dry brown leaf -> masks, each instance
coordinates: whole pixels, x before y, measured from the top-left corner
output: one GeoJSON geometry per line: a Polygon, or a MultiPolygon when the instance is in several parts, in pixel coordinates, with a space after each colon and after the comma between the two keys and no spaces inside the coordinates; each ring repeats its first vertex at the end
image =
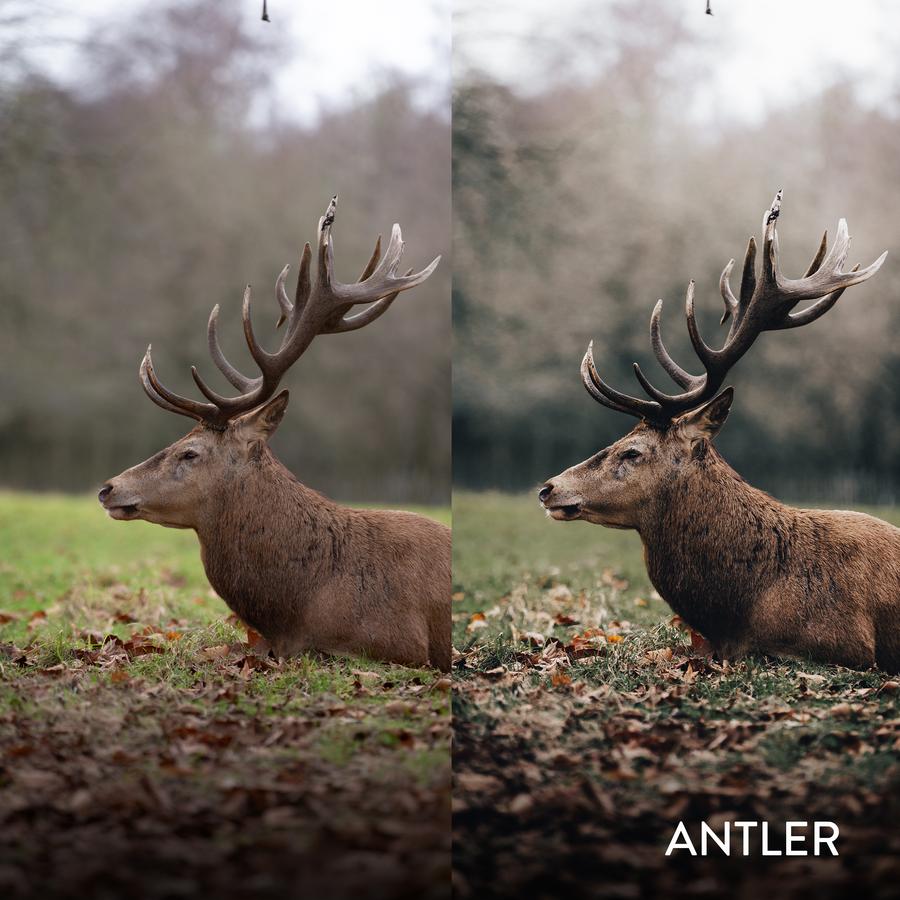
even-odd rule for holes
{"type": "Polygon", "coordinates": [[[480,794],[485,793],[493,793],[499,790],[503,787],[502,783],[498,777],[490,775],[473,772],[461,772],[455,776],[456,783],[457,787],[461,790],[480,794]]]}
{"type": "Polygon", "coordinates": [[[253,651],[263,652],[267,652],[269,646],[267,641],[263,638],[261,634],[250,627],[246,626],[247,643],[253,651]]]}
{"type": "Polygon", "coordinates": [[[385,703],[384,710],[388,715],[398,717],[405,717],[410,715],[415,710],[415,706],[410,702],[398,699],[385,703]]]}
{"type": "Polygon", "coordinates": [[[508,807],[510,812],[517,815],[521,815],[531,809],[534,805],[534,801],[531,795],[522,793],[515,796],[510,802],[508,807]]]}

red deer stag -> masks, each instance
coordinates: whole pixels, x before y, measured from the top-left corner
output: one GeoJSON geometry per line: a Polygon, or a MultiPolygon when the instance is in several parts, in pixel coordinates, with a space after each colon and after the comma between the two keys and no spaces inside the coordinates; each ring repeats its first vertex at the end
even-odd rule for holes
{"type": "Polygon", "coordinates": [[[395,224],[383,259],[380,236],[358,283],[344,284],[334,278],[332,229],[336,197],[319,223],[316,277],[310,277],[312,250],[307,242],[302,254],[294,303],[284,290],[289,265],[277,276],[276,295],[286,329],[278,351],[270,353],[258,343],[250,318],[250,286],[244,292],[242,318],[247,345],[262,375],[249,379],[226,360],[217,337],[218,305],[211,311],[207,340],[214,363],[240,394],[231,397],[217,394],[192,367],[193,378],[208,403],[180,397],[162,385],[155,372],[149,346],[139,370],[144,391],[159,407],[197,420],[197,426],[174,444],[107,482],[98,498],[112,519],[141,519],[170,527],[195,529],[206,573],[214,589],[243,621],[261,633],[278,656],[309,649],[354,654],[415,666],[431,665],[447,671],[450,663],[450,530],[412,512],[346,509],[303,485],[274,457],[267,445],[289,402],[287,389],[273,397],[283,376],[318,334],[338,334],[361,328],[381,316],[400,293],[424,282],[436,268],[439,258],[419,273],[396,274],[403,246],[400,228],[395,224]],[[347,315],[354,305],[373,304],[355,315],[347,315]]]}
{"type": "Polygon", "coordinates": [[[799,327],[811,323],[832,308],[846,288],[869,279],[882,266],[886,253],[866,268],[842,272],[850,242],[845,220],[839,222],[835,243],[828,253],[825,236],[804,277],[789,280],[779,270],[776,224],[781,204],[781,191],[764,217],[761,274],[756,273],[756,241],[749,239],[738,298],[728,283],[734,260],[725,267],[719,285],[726,305],[721,324],[731,321],[723,346],[715,351],[701,339],[695,318],[693,281],[687,289],[686,312],[690,341],[706,372],[692,376],[672,359],[660,338],[661,299],[652,312],[650,327],[654,355],[683,392],[671,396],[654,387],[635,363],[635,375],[650,399],[631,397],[609,386],[598,374],[590,345],[580,370],[589,395],[604,406],[642,420],[626,437],[548,481],[538,495],[548,514],[559,521],[582,520],[611,527],[637,530],[642,540],[649,577],[662,597],[691,627],[707,637],[719,655],[735,657],[753,651],[858,667],[877,665],[892,672],[900,669],[900,529],[870,516],[854,512],[795,509],[746,484],[710,444],[728,416],[733,388],[720,389],[727,374],[762,332],[799,327]],[[812,302],[800,311],[791,312],[802,300],[812,302]]]}

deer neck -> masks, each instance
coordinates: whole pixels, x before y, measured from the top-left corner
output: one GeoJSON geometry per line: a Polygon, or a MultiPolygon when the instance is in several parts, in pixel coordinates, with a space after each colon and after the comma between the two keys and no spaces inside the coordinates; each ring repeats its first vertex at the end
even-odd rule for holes
{"type": "Polygon", "coordinates": [[[304,599],[321,590],[340,570],[351,539],[348,511],[300,483],[267,449],[260,460],[222,487],[197,529],[203,563],[212,587],[244,621],[265,634],[281,631],[287,617],[301,617],[304,599]]]}
{"type": "Polygon", "coordinates": [[[708,445],[702,458],[683,468],[648,508],[639,527],[649,575],[659,594],[687,623],[713,641],[746,624],[754,600],[789,566],[791,541],[795,526],[795,512],[746,482],[708,445]]]}

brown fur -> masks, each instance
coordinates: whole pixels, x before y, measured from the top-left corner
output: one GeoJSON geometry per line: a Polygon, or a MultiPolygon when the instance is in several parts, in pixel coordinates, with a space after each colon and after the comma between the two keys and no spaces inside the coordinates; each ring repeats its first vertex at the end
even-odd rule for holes
{"type": "Polygon", "coordinates": [[[900,529],[868,515],[853,512],[795,509],[744,482],[710,444],[726,417],[732,397],[729,389],[704,407],[680,418],[667,428],[641,424],[609,448],[549,481],[541,498],[553,518],[582,519],[604,525],[637,530],[642,538],[649,577],[662,597],[692,627],[707,637],[722,656],[738,656],[749,651],[810,658],[827,663],[900,671],[900,529]],[[621,458],[631,450],[642,454],[636,458],[621,458]]]}
{"type": "Polygon", "coordinates": [[[450,665],[450,529],[429,519],[403,511],[357,510],[339,505],[301,484],[273,455],[265,442],[278,425],[287,402],[286,390],[266,405],[229,424],[223,432],[200,425],[176,443],[110,481],[101,492],[101,501],[115,519],[144,519],[171,527],[192,528],[198,535],[204,567],[214,589],[243,621],[261,633],[279,656],[312,649],[339,654],[364,654],[372,658],[414,666],[432,665],[446,672],[450,665]]]}

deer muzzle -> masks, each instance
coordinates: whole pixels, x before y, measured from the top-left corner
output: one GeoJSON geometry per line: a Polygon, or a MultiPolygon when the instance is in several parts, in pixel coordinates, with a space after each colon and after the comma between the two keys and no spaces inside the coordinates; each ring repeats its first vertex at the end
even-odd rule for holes
{"type": "Polygon", "coordinates": [[[116,492],[115,483],[109,482],[102,487],[98,494],[98,500],[111,518],[121,520],[133,519],[139,517],[139,499],[129,496],[124,498],[116,492]]]}
{"type": "Polygon", "coordinates": [[[582,501],[580,497],[573,495],[567,491],[562,491],[551,482],[547,482],[538,492],[539,500],[542,506],[551,518],[561,521],[567,521],[579,519],[582,509],[582,501]]]}

